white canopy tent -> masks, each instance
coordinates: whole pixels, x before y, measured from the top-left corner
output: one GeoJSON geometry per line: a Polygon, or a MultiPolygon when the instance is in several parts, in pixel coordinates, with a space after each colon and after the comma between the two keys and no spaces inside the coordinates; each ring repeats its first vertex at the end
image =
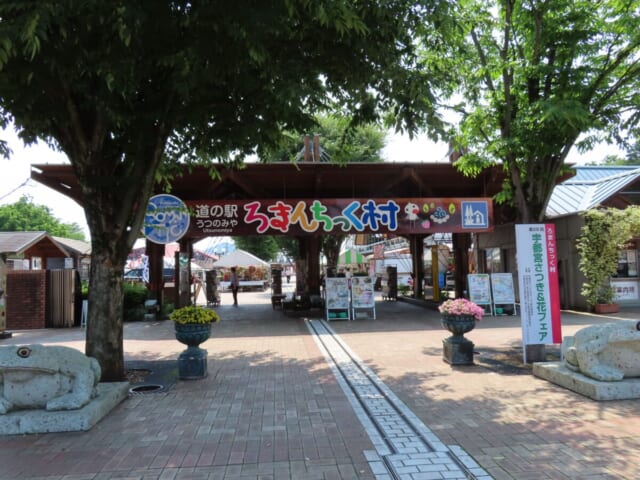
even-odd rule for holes
{"type": "Polygon", "coordinates": [[[264,261],[250,253],[240,249],[237,249],[232,252],[222,257],[212,265],[215,268],[221,268],[240,267],[247,268],[251,266],[256,266],[269,267],[269,263],[264,261]]]}

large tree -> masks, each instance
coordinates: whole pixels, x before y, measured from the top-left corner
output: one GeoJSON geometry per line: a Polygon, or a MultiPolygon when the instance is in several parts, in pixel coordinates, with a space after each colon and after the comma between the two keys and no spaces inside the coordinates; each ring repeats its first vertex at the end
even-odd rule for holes
{"type": "Polygon", "coordinates": [[[473,173],[492,162],[501,162],[508,173],[508,182],[502,200],[512,201],[518,212],[517,222],[542,222],[549,198],[569,152],[575,146],[586,150],[601,141],[624,143],[627,134],[638,128],[640,101],[640,2],[636,0],[465,0],[456,3],[456,11],[450,22],[451,28],[439,30],[443,35],[440,42],[434,42],[429,30],[424,55],[425,63],[451,73],[440,94],[451,99],[446,105],[460,118],[457,131],[451,132],[456,146],[465,153],[458,162],[463,171],[473,173]]]}
{"type": "Polygon", "coordinates": [[[350,162],[383,162],[381,152],[385,145],[386,139],[386,131],[380,126],[374,123],[354,124],[353,119],[347,116],[342,116],[334,114],[322,114],[315,117],[315,124],[310,132],[293,131],[284,133],[281,141],[271,149],[265,149],[259,159],[264,162],[283,161],[300,161],[304,159],[304,137],[308,135],[309,137],[318,136],[321,150],[320,161],[342,164],[350,162]]]}
{"type": "MultiPolygon", "coordinates": [[[[315,117],[317,123],[314,127],[312,136],[318,135],[320,146],[320,161],[342,164],[352,162],[383,162],[382,153],[386,140],[386,131],[375,123],[355,124],[353,119],[348,116],[333,114],[322,114],[315,117]]],[[[261,156],[261,161],[267,162],[276,161],[299,161],[304,159],[304,140],[305,132],[286,132],[281,141],[271,149],[265,150],[261,156]]],[[[336,266],[341,246],[347,235],[333,232],[323,236],[321,248],[329,266],[336,266]]],[[[276,240],[284,250],[295,253],[289,238],[284,236],[277,236],[276,240]]]]}
{"type": "Polygon", "coordinates": [[[275,237],[271,236],[260,236],[257,235],[253,236],[233,237],[237,248],[246,251],[267,262],[274,262],[276,259],[280,249],[275,237]]]}
{"type": "Polygon", "coordinates": [[[86,354],[98,358],[106,381],[120,380],[124,373],[122,313],[122,290],[124,263],[143,223],[146,204],[162,176],[176,172],[178,163],[216,159],[228,163],[241,162],[244,155],[272,144],[282,130],[305,130],[313,125],[313,112],[333,105],[351,113],[356,120],[374,117],[380,107],[394,111],[409,131],[416,127],[417,112],[431,110],[430,97],[424,94],[430,83],[415,70],[413,33],[420,24],[428,23],[449,3],[401,0],[345,2],[340,0],[278,0],[274,1],[168,0],[25,0],[0,2],[0,128],[13,123],[26,144],[41,138],[67,154],[80,186],[79,201],[84,206],[92,243],[86,354]],[[163,159],[173,163],[174,169],[160,169],[163,159]]]}
{"type": "Polygon", "coordinates": [[[12,204],[4,205],[0,206],[0,231],[45,231],[50,235],[79,240],[85,240],[84,234],[81,227],[76,223],[64,223],[53,215],[51,209],[47,206],[34,204],[32,200],[26,196],[22,196],[18,201],[12,204]]]}

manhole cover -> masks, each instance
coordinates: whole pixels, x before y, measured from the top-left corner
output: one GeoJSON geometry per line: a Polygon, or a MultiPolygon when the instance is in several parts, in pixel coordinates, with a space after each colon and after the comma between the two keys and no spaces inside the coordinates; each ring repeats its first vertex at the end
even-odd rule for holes
{"type": "Polygon", "coordinates": [[[164,390],[164,386],[157,384],[148,384],[146,385],[140,385],[133,387],[129,389],[129,394],[134,395],[139,395],[152,393],[156,393],[160,392],[164,390]]]}

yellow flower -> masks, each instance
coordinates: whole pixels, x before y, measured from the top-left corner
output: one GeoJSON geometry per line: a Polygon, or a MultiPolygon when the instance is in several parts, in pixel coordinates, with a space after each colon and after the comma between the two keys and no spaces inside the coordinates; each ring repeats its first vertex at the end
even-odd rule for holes
{"type": "Polygon", "coordinates": [[[174,310],[169,317],[170,319],[179,324],[205,324],[218,322],[220,318],[216,311],[212,309],[191,305],[174,310]]]}

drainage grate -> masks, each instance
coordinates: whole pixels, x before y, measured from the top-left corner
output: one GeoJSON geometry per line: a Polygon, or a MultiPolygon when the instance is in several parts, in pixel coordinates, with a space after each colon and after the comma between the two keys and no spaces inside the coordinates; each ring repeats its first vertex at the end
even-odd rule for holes
{"type": "Polygon", "coordinates": [[[164,386],[157,384],[148,384],[144,385],[140,385],[133,387],[129,389],[129,395],[141,395],[153,393],[158,393],[164,391],[164,386]]]}

